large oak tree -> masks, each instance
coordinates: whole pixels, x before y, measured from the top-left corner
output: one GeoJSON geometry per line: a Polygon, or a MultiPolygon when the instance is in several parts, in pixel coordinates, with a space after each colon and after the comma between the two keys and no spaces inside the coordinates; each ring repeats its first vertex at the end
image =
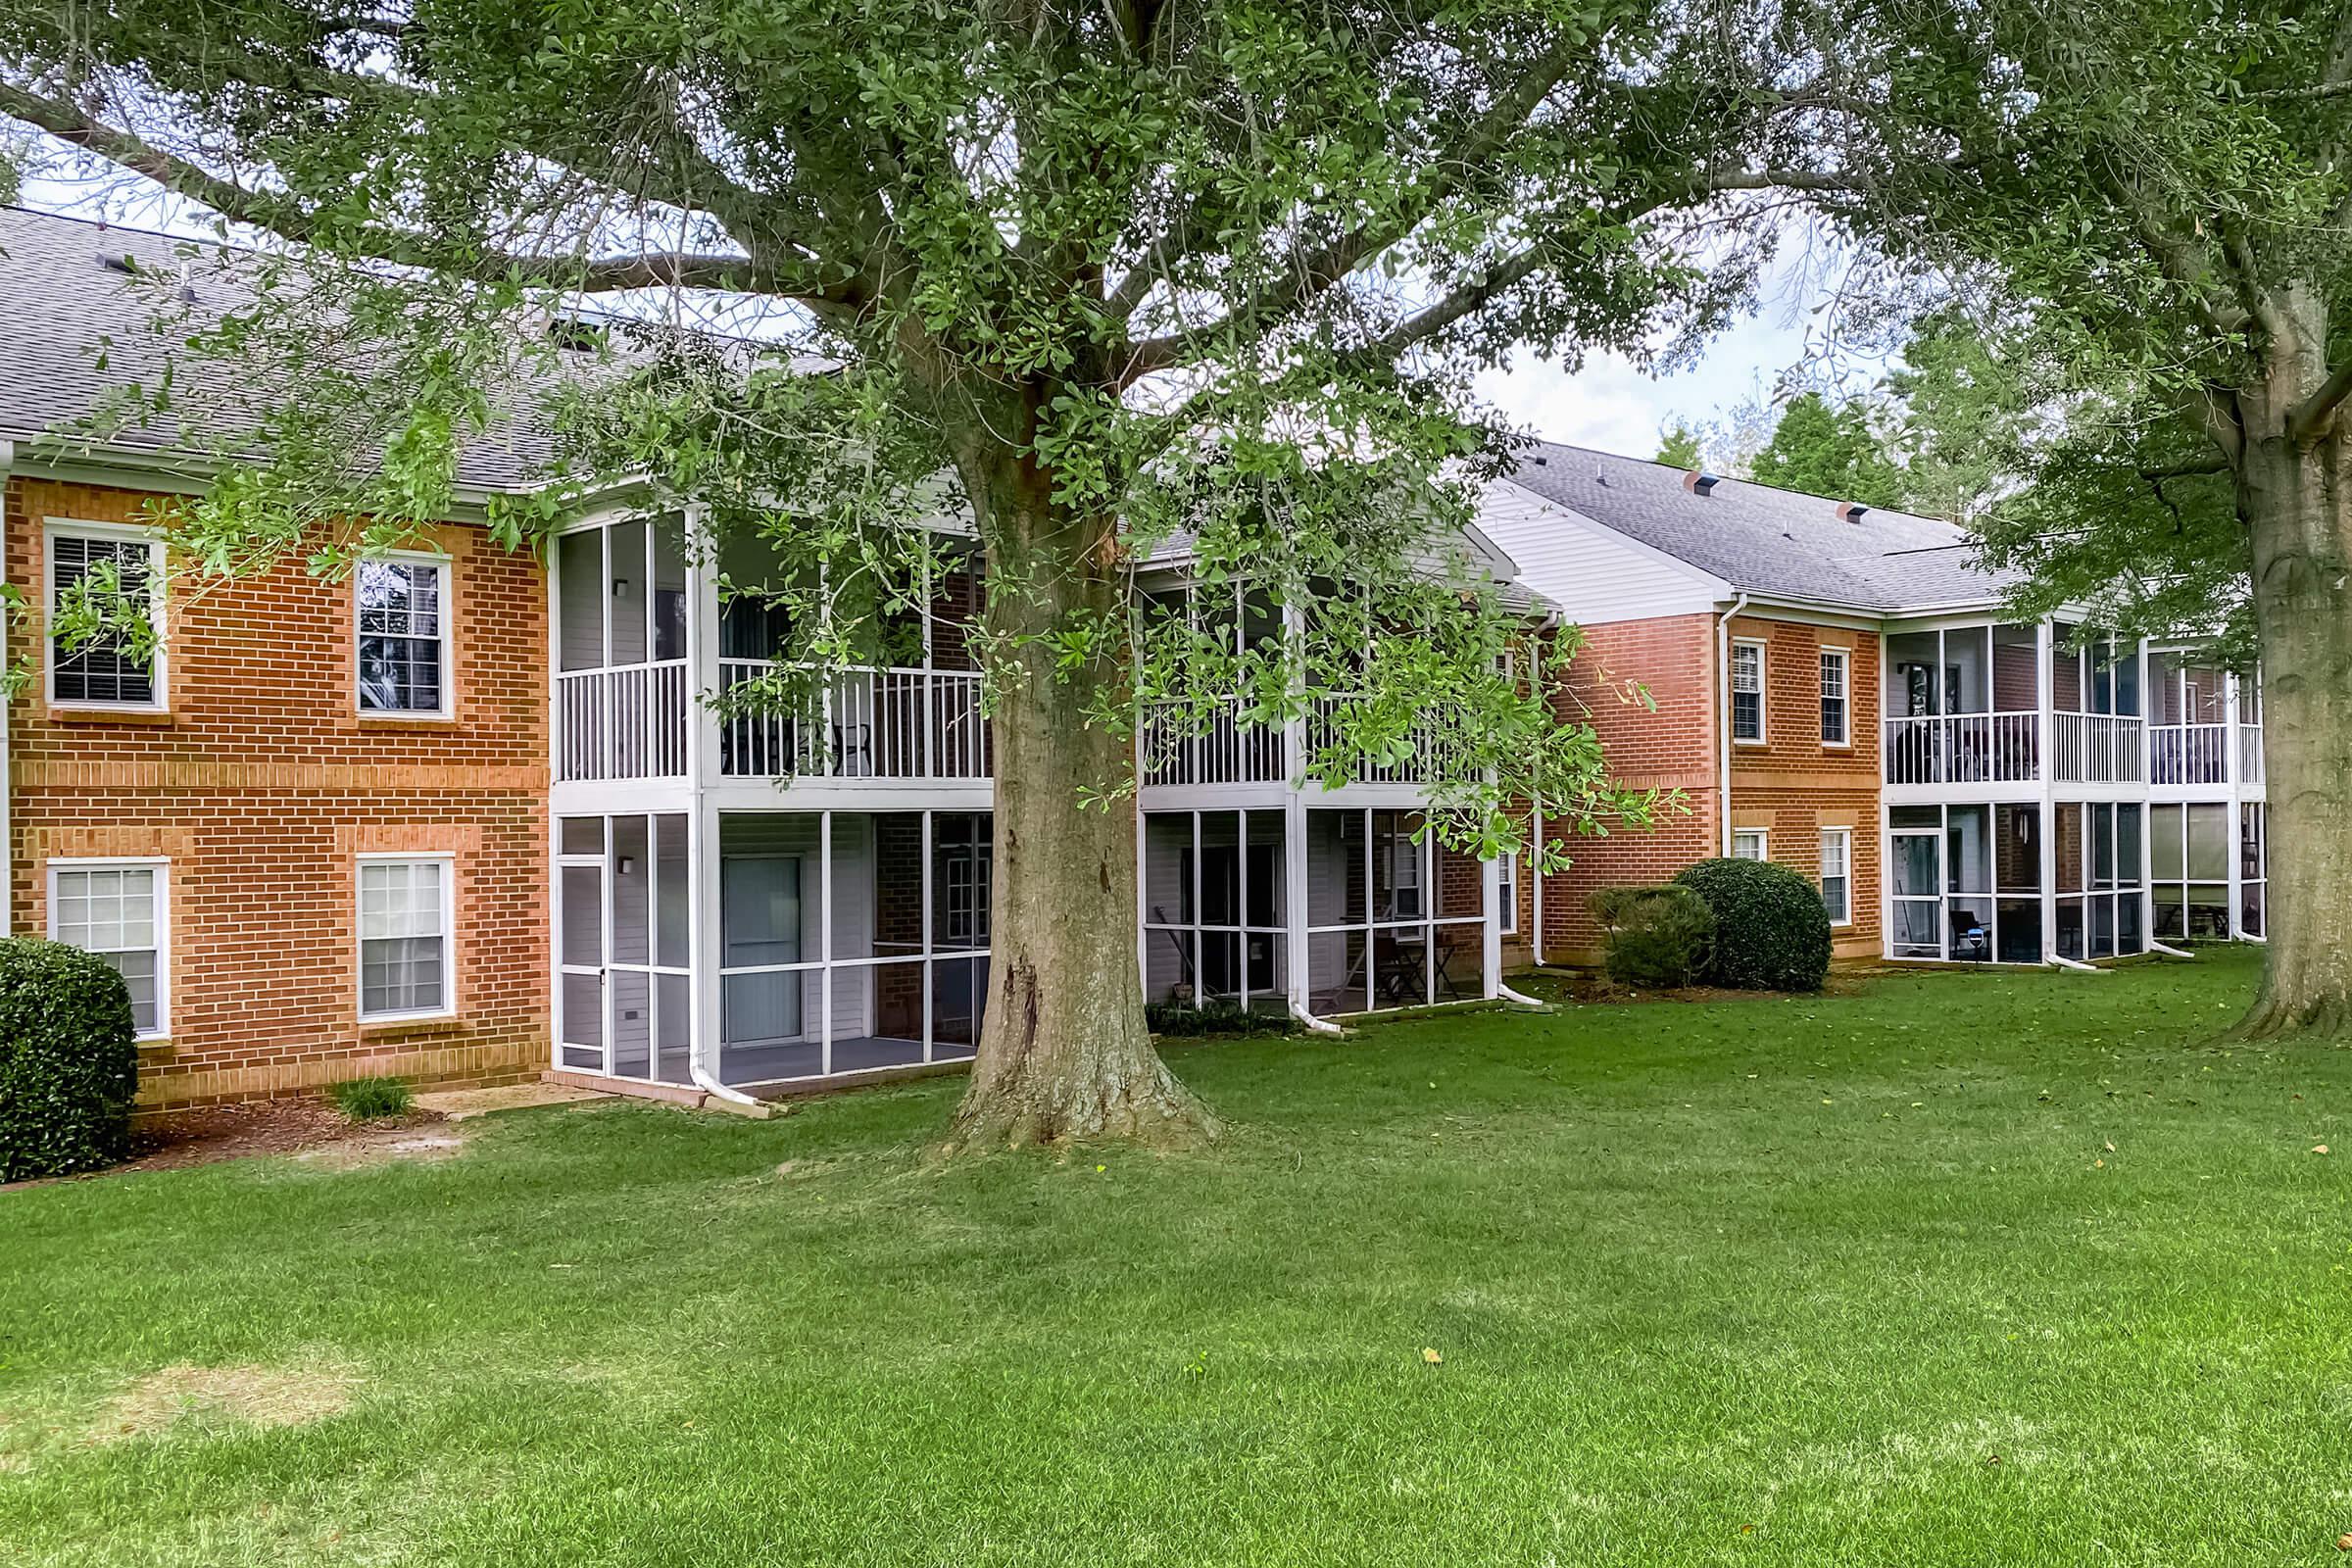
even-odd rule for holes
{"type": "MultiPolygon", "coordinates": [[[[1325,778],[1422,745],[1444,760],[1441,829],[1489,853],[1514,842],[1505,802],[1541,798],[1550,818],[1593,825],[1648,806],[1610,789],[1589,728],[1552,719],[1544,686],[1506,673],[1511,611],[1440,549],[1498,449],[1464,388],[1516,345],[1566,358],[1701,327],[1747,286],[1757,253],[1720,194],[1765,188],[1775,129],[1798,109],[1760,10],[1611,0],[7,0],[0,4],[0,113],[296,250],[247,269],[248,302],[187,337],[190,353],[264,363],[302,395],[253,414],[249,461],[173,522],[191,556],[219,569],[296,548],[323,563],[444,508],[454,451],[521,413],[552,431],[547,492],[500,514],[518,542],[583,494],[627,478],[797,560],[810,661],[856,657],[842,620],[907,610],[935,541],[908,523],[960,512],[985,547],[997,795],[993,991],[958,1135],[970,1143],[1189,1133],[1207,1121],[1152,1052],[1139,1004],[1133,781],[1137,711],[1200,725],[1235,702],[1256,723],[1330,710],[1310,770],[1325,778]],[[1248,581],[1297,612],[1290,637],[1243,648],[1198,619],[1137,611],[1136,563],[1176,535],[1211,589],[1248,581]],[[595,374],[564,362],[515,320],[591,295],[633,321],[595,374]],[[366,539],[318,537],[350,516],[369,517],[366,539]]],[[[186,411],[193,375],[135,401],[147,418],[186,411]]]]}

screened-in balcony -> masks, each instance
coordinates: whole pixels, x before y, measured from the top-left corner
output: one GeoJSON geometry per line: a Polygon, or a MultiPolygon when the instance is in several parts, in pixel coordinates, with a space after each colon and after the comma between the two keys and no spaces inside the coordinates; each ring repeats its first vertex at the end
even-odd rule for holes
{"type": "Polygon", "coordinates": [[[2049,780],[2060,783],[2132,784],[2145,778],[2144,721],[2140,713],[2139,655],[2128,645],[2096,640],[2070,652],[2075,627],[1989,624],[1897,633],[1886,638],[1883,748],[1885,781],[1890,785],[2006,785],[2049,780]]]}
{"type": "Polygon", "coordinates": [[[988,779],[992,762],[989,731],[966,631],[980,611],[977,569],[961,565],[942,573],[920,612],[897,607],[868,613],[856,624],[873,658],[821,680],[796,679],[795,657],[808,646],[776,595],[760,591],[783,573],[760,540],[740,541],[695,555],[677,518],[624,520],[564,534],[555,549],[554,774],[558,782],[686,780],[700,763],[720,777],[967,781],[988,779]]]}
{"type": "Polygon", "coordinates": [[[2198,650],[2153,649],[2148,654],[2150,698],[2149,783],[2161,787],[2258,785],[2264,781],[2259,682],[2240,680],[2198,650]]]}

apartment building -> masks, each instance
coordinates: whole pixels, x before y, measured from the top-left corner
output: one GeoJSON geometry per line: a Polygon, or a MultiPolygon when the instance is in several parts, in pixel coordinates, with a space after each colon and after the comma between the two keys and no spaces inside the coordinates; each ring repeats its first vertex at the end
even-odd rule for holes
{"type": "MultiPolygon", "coordinates": [[[[306,1091],[368,1072],[449,1082],[555,1076],[681,1100],[764,1093],[951,1065],[973,1054],[988,995],[993,755],[969,635],[987,591],[977,553],[947,524],[947,565],[884,660],[836,672],[802,709],[726,701],[794,668],[795,633],[774,608],[718,589],[774,579],[759,542],[708,537],[695,517],[621,503],[572,518],[537,558],[498,550],[479,523],[481,503],[532,473],[527,431],[466,456],[461,507],[429,542],[327,582],[290,559],[264,577],[153,598],[161,652],[61,641],[51,623],[69,589],[94,569],[161,588],[167,576],[153,507],[204,485],[206,465],[161,435],[92,442],[62,432],[126,378],[154,382],[162,354],[125,290],[128,270],[176,275],[178,241],[41,214],[0,213],[0,303],[17,326],[0,345],[0,437],[8,440],[6,574],[27,604],[33,680],[7,709],[7,926],[101,951],[130,979],[143,1042],[143,1101],[159,1107],[306,1091]]],[[[1427,792],[1418,760],[1391,763],[1339,791],[1298,787],[1318,719],[1254,731],[1235,718],[1199,737],[1152,724],[1138,752],[1139,933],[1149,999],[1307,1018],[1496,997],[1507,948],[1508,869],[1453,854],[1421,832],[1427,792]]],[[[1220,605],[1175,548],[1143,564],[1148,591],[1245,639],[1281,635],[1283,613],[1232,589],[1220,605]]],[[[1465,562],[1500,579],[1513,567],[1488,541],[1465,535],[1465,562]]]]}
{"type": "Polygon", "coordinates": [[[1590,958],[1597,942],[1586,902],[1602,885],[1653,880],[1707,855],[1743,856],[1788,864],[1820,886],[1841,958],[2083,964],[2188,938],[2263,937],[2267,853],[2259,689],[2215,664],[2196,643],[2127,643],[2100,637],[2076,614],[2024,624],[2002,613],[2006,581],[1974,563],[1962,530],[1945,523],[1566,446],[1537,444],[1487,496],[1479,526],[1519,564],[1521,582],[1585,629],[1587,641],[1560,700],[1564,715],[1590,712],[1625,781],[1677,790],[1688,808],[1654,833],[1574,843],[1575,864],[1528,894],[1540,960],[1590,958]],[[1657,710],[1619,701],[1616,685],[1643,684],[1657,710]]]}

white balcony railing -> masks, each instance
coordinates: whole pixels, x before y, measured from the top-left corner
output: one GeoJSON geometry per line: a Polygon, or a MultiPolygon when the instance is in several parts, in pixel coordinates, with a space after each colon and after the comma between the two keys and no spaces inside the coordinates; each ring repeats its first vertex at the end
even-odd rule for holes
{"type": "MultiPolygon", "coordinates": [[[[729,777],[805,777],[975,780],[990,777],[991,748],[978,672],[895,668],[841,670],[818,695],[815,712],[807,715],[749,709],[720,717],[720,773],[729,777]]],[[[729,660],[720,662],[721,690],[728,693],[772,672],[765,662],[729,660]]]]}
{"type": "Polygon", "coordinates": [[[2237,730],[2238,781],[2243,784],[2258,785],[2266,783],[2262,726],[2241,724],[2237,730]]]}
{"type": "Polygon", "coordinates": [[[687,773],[687,671],[684,660],[559,673],[556,678],[557,775],[560,780],[621,780],[680,777],[687,773]]]}
{"type": "Polygon", "coordinates": [[[1245,721],[1240,703],[1224,704],[1204,730],[1190,733],[1172,717],[1147,716],[1140,743],[1145,784],[1152,786],[1217,785],[1281,782],[1288,776],[1282,729],[1245,721]]]}
{"type": "Polygon", "coordinates": [[[2032,782],[2037,779],[2037,715],[2029,712],[1907,716],[1884,720],[1885,780],[1889,784],[2032,782]]]}
{"type": "Polygon", "coordinates": [[[2146,752],[2140,716],[2060,711],[2051,714],[2056,782],[2070,783],[2134,783],[2144,781],[2146,752]]]}
{"type": "MultiPolygon", "coordinates": [[[[1373,761],[1359,757],[1351,772],[1354,782],[1380,784],[1426,784],[1436,778],[1442,764],[1434,729],[1425,725],[1410,732],[1407,755],[1396,760],[1373,761]]],[[[1305,758],[1308,762],[1338,740],[1337,729],[1331,715],[1351,699],[1341,695],[1316,699],[1309,710],[1305,723],[1305,758]]]]}
{"type": "Polygon", "coordinates": [[[2160,786],[2219,784],[2229,781],[2229,725],[2221,723],[2149,725],[2149,783],[2160,786]]]}

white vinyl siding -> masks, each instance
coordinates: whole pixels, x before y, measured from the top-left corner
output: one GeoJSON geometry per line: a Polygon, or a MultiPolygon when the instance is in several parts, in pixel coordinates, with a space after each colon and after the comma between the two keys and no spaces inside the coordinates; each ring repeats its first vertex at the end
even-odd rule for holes
{"type": "Polygon", "coordinates": [[[49,886],[48,928],[51,939],[80,947],[101,956],[122,974],[130,994],[135,1030],[141,1039],[163,1038],[169,1032],[169,983],[167,958],[167,861],[147,860],[122,862],[51,862],[49,886]]]}
{"type": "Polygon", "coordinates": [[[1834,926],[1846,926],[1852,923],[1851,899],[1851,858],[1852,830],[1848,828],[1824,828],[1820,835],[1820,885],[1824,906],[1834,926]]]}
{"type": "Polygon", "coordinates": [[[1766,734],[1765,708],[1765,644],[1752,641],[1735,641],[1731,649],[1731,724],[1734,741],[1741,743],[1762,743],[1766,734]]]}
{"type": "Polygon", "coordinates": [[[360,1015],[368,1020],[442,1015],[453,1010],[454,985],[453,924],[454,867],[449,858],[364,857],[359,864],[360,1015]]]}
{"type": "Polygon", "coordinates": [[[1557,606],[1566,620],[1589,626],[1664,616],[1708,614],[1729,590],[1710,575],[1634,541],[1569,508],[1559,506],[1507,479],[1497,479],[1483,492],[1476,519],[1478,528],[1518,565],[1517,580],[1557,606]]]}

